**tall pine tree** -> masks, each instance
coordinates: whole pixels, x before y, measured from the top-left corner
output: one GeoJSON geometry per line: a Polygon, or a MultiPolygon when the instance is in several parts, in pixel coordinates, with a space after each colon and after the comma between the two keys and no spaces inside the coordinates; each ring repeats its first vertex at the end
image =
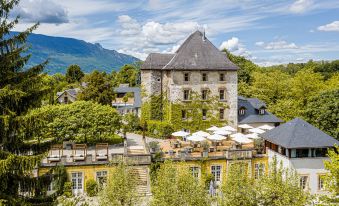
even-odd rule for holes
{"type": "Polygon", "coordinates": [[[13,8],[18,5],[19,0],[0,0],[1,4],[0,17],[0,181],[0,205],[24,205],[23,200],[26,199],[19,195],[19,190],[23,188],[30,191],[34,194],[38,191],[30,189],[36,187],[34,181],[38,178],[32,178],[32,171],[38,164],[43,156],[42,150],[39,150],[39,144],[35,144],[29,143],[32,131],[27,127],[23,127],[21,120],[28,110],[39,107],[42,99],[47,90],[42,83],[42,72],[47,61],[35,66],[31,68],[24,68],[30,57],[27,53],[28,46],[26,44],[26,40],[29,34],[38,27],[38,23],[22,32],[16,33],[11,33],[19,21],[19,17],[12,19],[9,14],[13,8]]]}

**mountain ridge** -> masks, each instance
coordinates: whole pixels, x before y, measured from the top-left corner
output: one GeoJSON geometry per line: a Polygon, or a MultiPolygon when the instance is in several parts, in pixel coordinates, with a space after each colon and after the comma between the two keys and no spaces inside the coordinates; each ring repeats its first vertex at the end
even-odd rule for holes
{"type": "MultiPolygon", "coordinates": [[[[29,34],[27,41],[29,47],[30,47],[27,53],[32,55],[26,66],[29,67],[44,62],[47,58],[49,62],[44,71],[50,74],[59,73],[65,73],[68,66],[72,64],[78,64],[84,72],[88,73],[96,69],[100,71],[104,71],[109,73],[120,69],[120,67],[126,64],[132,64],[140,60],[130,55],[120,53],[115,50],[105,49],[98,43],[91,43],[81,40],[73,38],[49,36],[40,34],[29,34]]],[[[11,36],[16,34],[19,32],[11,32],[11,36]]]]}

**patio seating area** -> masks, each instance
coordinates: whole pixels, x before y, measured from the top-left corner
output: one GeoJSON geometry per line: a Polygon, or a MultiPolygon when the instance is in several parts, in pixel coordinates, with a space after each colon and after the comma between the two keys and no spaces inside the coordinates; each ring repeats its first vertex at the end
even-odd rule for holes
{"type": "Polygon", "coordinates": [[[177,131],[172,134],[173,138],[160,142],[160,149],[162,152],[164,158],[202,158],[206,157],[213,158],[249,158],[253,155],[254,147],[254,139],[261,138],[257,136],[272,128],[264,125],[263,128],[254,128],[249,125],[239,125],[238,129],[228,126],[218,127],[214,126],[204,131],[199,131],[191,134],[183,131],[177,131]],[[237,132],[238,131],[243,131],[243,133],[237,132]]]}

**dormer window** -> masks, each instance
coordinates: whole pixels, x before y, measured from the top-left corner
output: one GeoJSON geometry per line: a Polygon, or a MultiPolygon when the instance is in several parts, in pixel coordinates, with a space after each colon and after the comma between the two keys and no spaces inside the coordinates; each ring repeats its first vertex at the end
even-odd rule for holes
{"type": "Polygon", "coordinates": [[[242,108],[239,109],[239,115],[245,115],[245,113],[246,109],[242,107],[242,108]]]}
{"type": "Polygon", "coordinates": [[[259,114],[262,115],[266,114],[265,113],[265,108],[260,108],[259,110],[259,114]]]}

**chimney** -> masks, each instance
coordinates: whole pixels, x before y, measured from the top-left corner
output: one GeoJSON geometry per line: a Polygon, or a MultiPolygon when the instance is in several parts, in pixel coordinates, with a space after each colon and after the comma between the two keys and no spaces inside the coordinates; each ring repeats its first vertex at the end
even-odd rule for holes
{"type": "Polygon", "coordinates": [[[202,40],[205,41],[206,40],[205,29],[204,27],[202,40]]]}

